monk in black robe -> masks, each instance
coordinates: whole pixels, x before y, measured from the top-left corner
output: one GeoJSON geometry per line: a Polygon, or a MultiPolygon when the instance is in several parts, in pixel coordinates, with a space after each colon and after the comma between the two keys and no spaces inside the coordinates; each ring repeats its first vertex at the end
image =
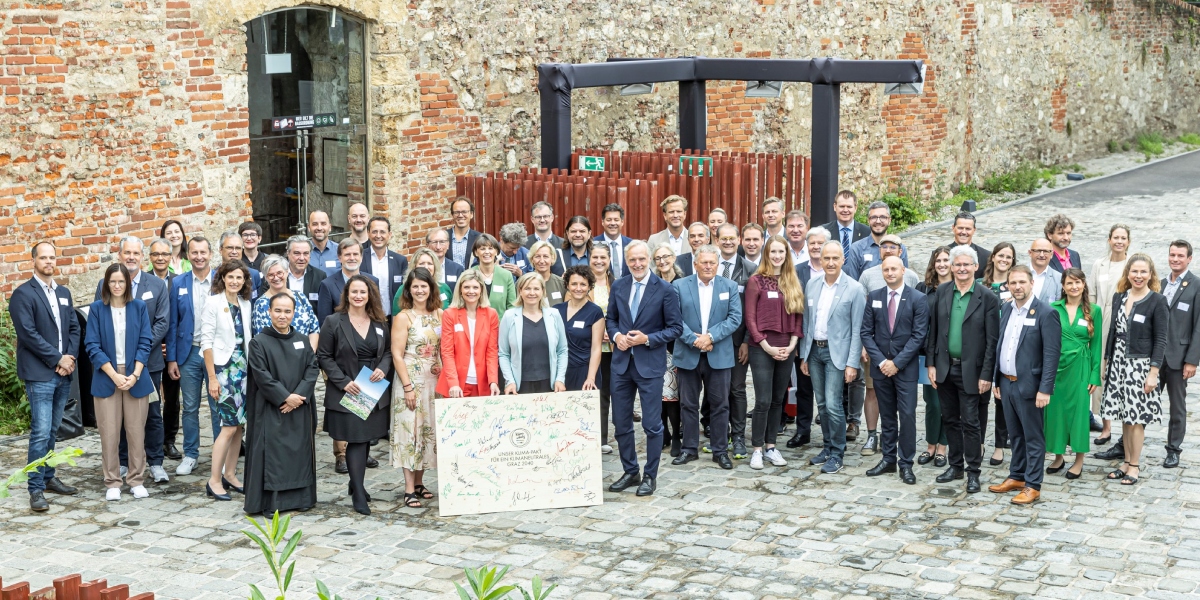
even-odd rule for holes
{"type": "Polygon", "coordinates": [[[315,435],[317,420],[314,392],[319,371],[314,351],[308,337],[290,326],[295,305],[292,295],[280,293],[270,299],[271,327],[265,328],[251,340],[249,347],[249,383],[247,399],[247,449],[244,482],[246,513],[271,515],[276,511],[308,510],[316,504],[315,435]]]}

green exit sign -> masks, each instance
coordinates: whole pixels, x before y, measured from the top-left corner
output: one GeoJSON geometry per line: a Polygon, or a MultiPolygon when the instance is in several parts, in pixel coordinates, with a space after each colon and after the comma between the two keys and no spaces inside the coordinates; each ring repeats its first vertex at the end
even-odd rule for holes
{"type": "Polygon", "coordinates": [[[579,170],[590,171],[605,171],[605,160],[603,157],[595,156],[579,156],[579,170]]]}
{"type": "Polygon", "coordinates": [[[680,156],[679,165],[679,174],[693,176],[712,176],[712,158],[700,156],[680,156]]]}

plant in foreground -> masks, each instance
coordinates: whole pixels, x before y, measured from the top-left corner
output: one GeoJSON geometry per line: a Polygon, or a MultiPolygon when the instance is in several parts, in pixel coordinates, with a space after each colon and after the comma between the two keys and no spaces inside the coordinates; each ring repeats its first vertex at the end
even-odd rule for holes
{"type": "Polygon", "coordinates": [[[67,464],[71,466],[76,466],[74,458],[83,455],[83,450],[72,447],[68,447],[61,450],[52,450],[43,457],[32,462],[16,471],[8,477],[4,484],[0,488],[0,498],[6,498],[10,496],[9,487],[22,484],[28,482],[28,474],[43,466],[55,468],[62,464],[67,464]]]}
{"type": "Polygon", "coordinates": [[[500,581],[508,571],[510,567],[506,566],[502,568],[482,566],[476,569],[464,568],[470,591],[455,581],[455,586],[461,600],[497,600],[508,597],[512,591],[519,591],[525,600],[545,600],[558,585],[552,584],[543,590],[541,576],[534,576],[531,583],[532,589],[528,591],[522,587],[511,585],[500,586],[500,581]]]}

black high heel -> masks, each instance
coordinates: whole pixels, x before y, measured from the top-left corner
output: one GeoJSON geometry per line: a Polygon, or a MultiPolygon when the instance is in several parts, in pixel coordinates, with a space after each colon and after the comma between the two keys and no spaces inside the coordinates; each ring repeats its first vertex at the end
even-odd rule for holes
{"type": "Polygon", "coordinates": [[[232,497],[227,492],[224,494],[218,494],[214,492],[211,488],[210,484],[206,483],[206,495],[218,501],[231,501],[232,497]]]}
{"type": "Polygon", "coordinates": [[[230,483],[222,476],[222,485],[227,491],[231,490],[244,495],[244,487],[239,486],[235,486],[230,483]]]}
{"type": "MultiPolygon", "coordinates": [[[[350,484],[348,488],[348,494],[352,499],[354,495],[353,488],[353,484],[350,484]]],[[[369,502],[372,500],[370,495],[364,491],[364,495],[367,501],[369,502]]]]}
{"type": "Polygon", "coordinates": [[[1055,474],[1061,471],[1065,468],[1065,461],[1057,467],[1048,466],[1044,469],[1047,474],[1055,474]]]}
{"type": "Polygon", "coordinates": [[[1097,438],[1093,441],[1097,445],[1104,445],[1108,444],[1111,440],[1111,433],[1108,436],[1097,438]]]}

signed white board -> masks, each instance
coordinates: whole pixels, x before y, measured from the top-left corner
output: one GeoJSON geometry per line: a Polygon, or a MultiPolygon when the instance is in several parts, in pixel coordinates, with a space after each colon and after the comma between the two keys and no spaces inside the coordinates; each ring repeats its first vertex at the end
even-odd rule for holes
{"type": "Polygon", "coordinates": [[[438,487],[440,516],[597,505],[602,503],[602,472],[600,446],[599,391],[583,391],[467,398],[437,398],[436,402],[438,487]]]}

